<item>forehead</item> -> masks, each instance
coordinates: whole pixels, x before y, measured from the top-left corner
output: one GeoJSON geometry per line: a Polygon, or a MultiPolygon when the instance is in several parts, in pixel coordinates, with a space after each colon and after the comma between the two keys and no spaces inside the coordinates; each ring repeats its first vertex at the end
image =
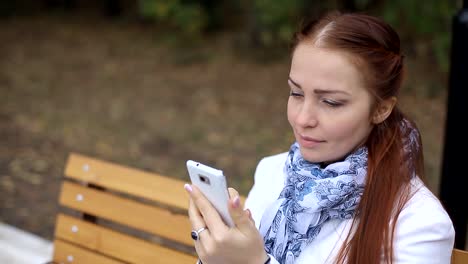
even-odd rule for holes
{"type": "Polygon", "coordinates": [[[345,52],[337,50],[321,48],[305,43],[300,43],[294,51],[291,64],[290,77],[304,89],[325,89],[342,90],[351,94],[358,93],[367,92],[363,79],[364,70],[359,67],[354,61],[352,56],[345,52]]]}

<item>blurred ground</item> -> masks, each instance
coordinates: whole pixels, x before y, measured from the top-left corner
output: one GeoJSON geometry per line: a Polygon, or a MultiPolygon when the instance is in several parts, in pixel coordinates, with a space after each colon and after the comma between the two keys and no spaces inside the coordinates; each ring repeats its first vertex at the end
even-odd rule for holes
{"type": "MultiPolygon", "coordinates": [[[[246,195],[252,183],[255,166],[261,157],[287,150],[292,141],[285,113],[288,90],[286,83],[289,62],[285,60],[267,64],[260,64],[232,52],[233,39],[229,34],[210,39],[200,48],[185,42],[185,47],[169,48],[169,42],[149,27],[123,21],[115,21],[94,17],[39,16],[35,17],[13,18],[0,22],[0,220],[49,239],[52,238],[60,181],[68,153],[75,152],[187,180],[185,161],[190,158],[223,169],[228,176],[230,184],[246,195]]],[[[407,85],[402,96],[401,105],[422,129],[429,187],[437,194],[445,113],[445,76],[438,74],[424,58],[410,57],[407,85]]]]}

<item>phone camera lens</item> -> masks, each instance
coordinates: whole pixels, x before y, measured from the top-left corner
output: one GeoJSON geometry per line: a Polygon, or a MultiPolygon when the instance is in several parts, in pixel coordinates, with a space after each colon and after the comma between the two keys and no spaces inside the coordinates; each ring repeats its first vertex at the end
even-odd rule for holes
{"type": "Polygon", "coordinates": [[[210,179],[207,177],[203,175],[199,174],[199,178],[201,182],[205,184],[210,185],[210,179]]]}

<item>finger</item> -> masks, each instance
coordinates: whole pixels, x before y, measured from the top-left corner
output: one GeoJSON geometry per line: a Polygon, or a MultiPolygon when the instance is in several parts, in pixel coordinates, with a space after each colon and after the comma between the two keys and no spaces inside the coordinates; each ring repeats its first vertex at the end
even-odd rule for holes
{"type": "Polygon", "coordinates": [[[255,220],[254,220],[251,212],[250,209],[246,209],[244,210],[246,214],[252,222],[255,226],[255,220]]]}
{"type": "Polygon", "coordinates": [[[247,234],[253,230],[251,229],[256,227],[255,226],[251,220],[250,221],[249,213],[247,213],[243,210],[238,192],[233,189],[232,194],[233,192],[233,195],[229,202],[229,212],[233,221],[235,225],[242,233],[247,234]]]}
{"type": "MultiPolygon", "coordinates": [[[[190,199],[189,210],[189,216],[192,228],[192,230],[199,230],[200,228],[205,226],[204,220],[203,219],[192,199],[190,199]]],[[[198,255],[202,256],[206,255],[206,251],[205,249],[212,239],[211,236],[209,229],[206,229],[198,234],[199,236],[198,240],[194,242],[195,249],[198,255]]]]}
{"type": "MultiPolygon", "coordinates": [[[[191,198],[190,201],[189,208],[188,212],[190,221],[191,222],[192,230],[196,231],[197,230],[201,229],[202,227],[206,227],[206,224],[203,218],[195,204],[191,198]]],[[[200,235],[199,236],[200,240],[203,235],[203,240],[206,241],[211,238],[210,237],[210,233],[208,229],[198,234],[200,235]]]]}
{"type": "Polygon", "coordinates": [[[239,196],[239,193],[233,188],[229,187],[228,190],[230,199],[231,198],[235,198],[233,197],[239,196]]]}
{"type": "MultiPolygon", "coordinates": [[[[192,227],[192,231],[200,230],[200,228],[207,226],[199,210],[191,197],[189,199],[189,204],[188,213],[190,222],[192,227]]],[[[210,230],[208,228],[197,235],[199,236],[198,240],[194,241],[194,246],[198,256],[202,257],[206,255],[206,247],[209,246],[212,241],[210,230]]],[[[190,186],[185,185],[184,188],[190,193],[191,189],[192,190],[190,186]]]]}
{"type": "MultiPolygon", "coordinates": [[[[236,198],[234,197],[239,196],[239,193],[234,188],[229,187],[228,189],[230,197],[232,198],[236,198]]],[[[245,209],[244,212],[247,216],[252,222],[255,226],[255,222],[249,209],[245,209]]]]}
{"type": "Polygon", "coordinates": [[[198,209],[202,217],[211,233],[215,233],[220,234],[228,230],[228,228],[223,221],[220,215],[212,205],[205,197],[196,186],[190,184],[191,190],[186,189],[189,193],[194,203],[198,209]]]}

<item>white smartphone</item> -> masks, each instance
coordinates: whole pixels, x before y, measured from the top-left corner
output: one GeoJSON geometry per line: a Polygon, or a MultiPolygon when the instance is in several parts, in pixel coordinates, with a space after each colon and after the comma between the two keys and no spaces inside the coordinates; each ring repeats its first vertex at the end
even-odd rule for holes
{"type": "Polygon", "coordinates": [[[192,160],[188,160],[186,164],[187,168],[192,184],[196,186],[204,195],[208,199],[218,212],[226,224],[231,227],[234,225],[229,213],[228,207],[229,195],[227,187],[226,179],[222,171],[192,160]]]}

